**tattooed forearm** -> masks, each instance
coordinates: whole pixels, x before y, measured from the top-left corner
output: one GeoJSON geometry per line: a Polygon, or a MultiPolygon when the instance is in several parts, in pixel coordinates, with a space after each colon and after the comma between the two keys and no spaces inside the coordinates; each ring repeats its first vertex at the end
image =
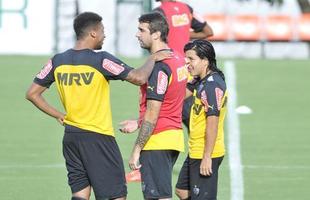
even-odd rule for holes
{"type": "Polygon", "coordinates": [[[155,126],[156,125],[152,123],[147,121],[143,121],[143,122],[140,129],[139,134],[135,143],[137,145],[142,149],[150,137],[152,133],[155,126]]]}

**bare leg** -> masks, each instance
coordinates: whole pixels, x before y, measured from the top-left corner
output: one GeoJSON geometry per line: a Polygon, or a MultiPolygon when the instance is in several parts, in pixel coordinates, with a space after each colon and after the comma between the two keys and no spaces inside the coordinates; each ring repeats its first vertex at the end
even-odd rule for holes
{"type": "Polygon", "coordinates": [[[77,192],[72,194],[72,197],[75,197],[87,200],[89,200],[91,191],[91,187],[89,186],[87,186],[87,187],[77,192]]]}
{"type": "Polygon", "coordinates": [[[112,200],[126,200],[126,196],[122,197],[120,197],[112,200]]]}
{"type": "Polygon", "coordinates": [[[179,197],[180,200],[184,200],[189,199],[190,193],[190,191],[189,190],[185,190],[176,188],[175,190],[175,194],[179,197]]]}

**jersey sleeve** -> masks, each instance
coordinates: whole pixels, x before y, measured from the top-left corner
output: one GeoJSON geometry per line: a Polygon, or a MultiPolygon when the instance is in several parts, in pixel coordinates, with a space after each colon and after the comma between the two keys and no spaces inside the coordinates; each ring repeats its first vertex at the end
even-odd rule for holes
{"type": "Polygon", "coordinates": [[[53,63],[51,58],[43,67],[39,73],[35,77],[33,82],[43,87],[49,88],[51,84],[55,81],[54,74],[54,68],[53,63]]]}
{"type": "Polygon", "coordinates": [[[201,100],[204,106],[205,110],[207,116],[219,116],[222,102],[224,94],[224,91],[215,83],[217,82],[207,82],[203,89],[203,90],[201,93],[201,100]]]}
{"type": "Polygon", "coordinates": [[[191,13],[192,14],[191,27],[194,31],[195,32],[201,32],[206,25],[206,21],[198,14],[194,12],[193,8],[191,6],[187,5],[188,6],[191,13]]]}
{"type": "Polygon", "coordinates": [[[102,61],[100,70],[107,80],[125,80],[128,74],[133,68],[129,66],[125,63],[120,60],[107,52],[102,52],[102,61]]]}
{"type": "Polygon", "coordinates": [[[149,99],[163,101],[165,94],[168,88],[170,78],[172,73],[168,65],[162,62],[157,62],[155,65],[153,70],[148,80],[146,98],[149,99]]]}

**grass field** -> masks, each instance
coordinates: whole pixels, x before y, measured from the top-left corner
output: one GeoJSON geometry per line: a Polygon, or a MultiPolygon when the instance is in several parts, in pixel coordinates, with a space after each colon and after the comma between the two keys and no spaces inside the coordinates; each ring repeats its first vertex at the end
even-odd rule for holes
{"type": "MultiPolygon", "coordinates": [[[[308,106],[310,99],[310,60],[297,61],[291,60],[234,60],[237,73],[237,90],[238,100],[237,105],[246,105],[252,109],[253,113],[249,115],[240,115],[241,155],[243,167],[244,189],[244,200],[309,200],[310,174],[310,135],[310,110],[308,106]]],[[[0,108],[0,176],[1,200],[61,200],[70,199],[70,190],[68,186],[61,148],[63,129],[55,120],[38,111],[35,107],[25,100],[25,92],[31,83],[34,76],[49,57],[11,56],[0,56],[0,68],[1,72],[0,87],[1,91],[0,108]]],[[[121,120],[137,117],[138,88],[125,82],[115,81],[111,83],[111,94],[114,128],[121,120]]],[[[230,176],[227,155],[220,169],[219,194],[217,199],[224,200],[230,199],[230,176]]],[[[127,172],[128,171],[127,162],[136,135],[126,135],[116,132],[116,137],[122,152],[127,172]]],[[[128,188],[128,200],[140,200],[142,197],[139,183],[129,183],[128,188]]],[[[58,108],[62,109],[55,90],[55,85],[46,94],[46,99],[58,108]]],[[[174,182],[175,182],[185,154],[181,154],[174,170],[174,182]]],[[[141,64],[141,59],[126,59],[128,63],[134,66],[141,64]]],[[[219,66],[222,66],[224,60],[220,60],[219,66]]],[[[230,134],[228,129],[225,134],[230,134]]]]}

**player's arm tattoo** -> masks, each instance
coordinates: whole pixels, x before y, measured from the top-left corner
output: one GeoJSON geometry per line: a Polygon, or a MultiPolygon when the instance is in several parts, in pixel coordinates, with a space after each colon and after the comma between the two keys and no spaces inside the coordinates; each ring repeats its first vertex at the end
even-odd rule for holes
{"type": "Polygon", "coordinates": [[[143,122],[140,129],[139,134],[136,140],[135,144],[139,146],[142,149],[143,148],[150,137],[152,133],[155,126],[156,125],[148,121],[143,121],[143,122]]]}
{"type": "Polygon", "coordinates": [[[142,150],[148,140],[152,134],[154,130],[159,114],[161,106],[161,102],[152,100],[148,100],[147,103],[147,108],[139,133],[135,144],[141,148],[142,150]]]}

